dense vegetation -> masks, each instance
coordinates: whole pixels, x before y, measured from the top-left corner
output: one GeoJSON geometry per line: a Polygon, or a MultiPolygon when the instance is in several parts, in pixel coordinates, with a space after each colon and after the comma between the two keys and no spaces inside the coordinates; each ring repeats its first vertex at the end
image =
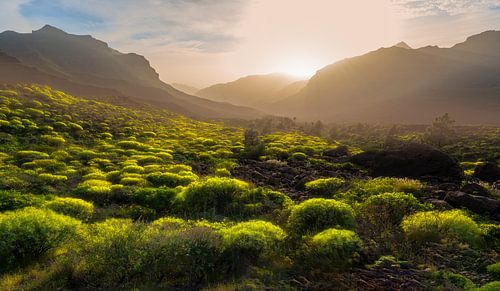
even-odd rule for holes
{"type": "MultiPolygon", "coordinates": [[[[480,290],[495,290],[499,274],[499,225],[488,217],[461,210],[444,210],[424,199],[434,186],[421,181],[401,178],[369,178],[364,171],[342,159],[332,160],[322,156],[326,150],[337,150],[351,154],[362,151],[354,142],[346,145],[295,131],[282,131],[265,134],[217,123],[200,122],[147,106],[136,108],[74,97],[47,87],[20,86],[0,90],[0,285],[2,289],[139,288],[246,290],[274,289],[395,288],[421,289],[425,287],[471,289],[484,285],[480,290]],[[243,180],[235,174],[238,166],[261,163],[275,167],[290,165],[297,168],[336,170],[340,175],[307,179],[292,192],[243,180]]],[[[462,147],[460,157],[466,173],[479,164],[478,138],[462,140],[469,147],[462,147]]],[[[498,133],[485,128],[485,140],[498,139],[498,133]]],[[[498,195],[490,185],[483,184],[493,196],[498,195]]]]}

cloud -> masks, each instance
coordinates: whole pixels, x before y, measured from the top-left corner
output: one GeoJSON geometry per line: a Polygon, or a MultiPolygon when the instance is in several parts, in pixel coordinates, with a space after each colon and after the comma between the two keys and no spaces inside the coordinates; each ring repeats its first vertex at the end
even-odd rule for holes
{"type": "Polygon", "coordinates": [[[233,29],[237,25],[246,6],[248,1],[240,0],[91,0],[84,1],[74,0],[29,0],[17,1],[17,13],[36,29],[47,22],[71,33],[92,34],[107,40],[113,45],[133,49],[138,45],[152,50],[177,51],[181,50],[205,53],[215,53],[230,50],[239,39],[233,29]]]}
{"type": "Polygon", "coordinates": [[[452,16],[472,12],[484,11],[490,9],[494,9],[500,5],[500,0],[392,0],[392,2],[395,6],[398,13],[405,18],[412,18],[426,16],[434,16],[441,15],[452,16]]]}

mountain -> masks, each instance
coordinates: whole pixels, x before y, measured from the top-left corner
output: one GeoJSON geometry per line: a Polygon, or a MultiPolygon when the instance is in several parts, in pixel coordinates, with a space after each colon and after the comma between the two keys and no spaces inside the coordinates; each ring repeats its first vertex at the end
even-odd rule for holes
{"type": "Polygon", "coordinates": [[[297,93],[305,83],[297,78],[283,74],[274,73],[265,75],[253,75],[244,77],[228,83],[217,84],[201,90],[195,95],[217,101],[229,102],[238,105],[255,107],[261,110],[269,110],[269,104],[279,101],[281,98],[297,93]],[[289,94],[284,96],[283,94],[289,94]]]}
{"type": "Polygon", "coordinates": [[[449,48],[442,48],[431,46],[415,49],[397,46],[379,49],[361,56],[346,59],[325,67],[317,72],[298,94],[273,104],[274,111],[306,120],[318,120],[340,122],[427,123],[437,116],[447,112],[460,123],[485,123],[500,124],[500,31],[488,31],[470,37],[464,42],[449,48]]]}
{"type": "Polygon", "coordinates": [[[0,82],[12,84],[25,83],[37,83],[56,87],[61,90],[70,90],[76,94],[81,95],[90,95],[103,97],[104,96],[115,96],[121,93],[115,90],[90,85],[82,84],[40,71],[35,68],[24,65],[17,59],[0,52],[0,82]]]}
{"type": "MultiPolygon", "coordinates": [[[[50,81],[49,85],[57,89],[63,89],[71,94],[94,95],[102,95],[102,89],[115,94],[169,109],[175,112],[196,118],[236,118],[251,119],[262,114],[254,109],[216,102],[190,95],[180,91],[161,81],[158,74],[144,57],[133,53],[125,54],[111,48],[106,43],[86,35],[73,35],[51,26],[47,25],[39,30],[28,33],[19,33],[11,31],[0,32],[0,51],[16,59],[21,63],[16,66],[21,67],[27,72],[15,76],[16,82],[46,84],[50,81]],[[81,86],[85,87],[84,93],[81,93],[81,86]]],[[[12,83],[12,77],[2,77],[0,83],[12,83]]]]}
{"type": "Polygon", "coordinates": [[[409,46],[406,42],[402,41],[393,46],[396,47],[406,49],[411,49],[413,48],[409,46]]]}
{"type": "Polygon", "coordinates": [[[191,95],[195,95],[199,90],[199,89],[189,85],[178,83],[172,83],[171,86],[178,90],[191,95]]]}

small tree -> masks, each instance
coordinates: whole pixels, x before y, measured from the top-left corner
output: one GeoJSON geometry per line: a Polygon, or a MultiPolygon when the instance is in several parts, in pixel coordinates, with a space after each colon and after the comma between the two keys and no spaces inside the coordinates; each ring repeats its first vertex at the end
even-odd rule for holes
{"type": "Polygon", "coordinates": [[[253,129],[247,129],[244,133],[244,146],[245,148],[243,153],[243,157],[249,159],[258,159],[264,152],[265,147],[264,143],[260,140],[258,131],[257,131],[253,129]]]}
{"type": "Polygon", "coordinates": [[[450,144],[454,140],[455,136],[455,132],[452,125],[456,122],[452,119],[447,112],[442,116],[440,116],[435,119],[431,127],[429,127],[424,135],[424,141],[435,146],[440,147],[450,144]]]}

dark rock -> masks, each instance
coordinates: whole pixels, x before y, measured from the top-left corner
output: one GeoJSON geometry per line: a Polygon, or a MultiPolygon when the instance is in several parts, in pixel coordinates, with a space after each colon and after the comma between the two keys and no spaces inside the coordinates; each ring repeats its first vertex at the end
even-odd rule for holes
{"type": "Polygon", "coordinates": [[[447,202],[443,200],[435,199],[430,199],[425,202],[431,203],[437,210],[450,210],[454,208],[447,202]]]}
{"type": "Polygon", "coordinates": [[[438,186],[439,191],[440,190],[449,191],[458,191],[460,186],[454,183],[443,183],[438,186]]]}
{"type": "Polygon", "coordinates": [[[500,169],[496,163],[495,163],[488,162],[481,165],[476,166],[473,176],[474,177],[483,181],[485,181],[491,183],[495,182],[499,180],[500,180],[500,169]]]}
{"type": "Polygon", "coordinates": [[[481,196],[473,195],[461,192],[449,192],[445,198],[445,201],[451,205],[456,208],[465,208],[473,212],[484,215],[488,215],[496,220],[500,220],[500,201],[490,198],[481,196]]]}
{"type": "Polygon", "coordinates": [[[491,198],[491,195],[489,191],[484,187],[476,183],[471,183],[464,185],[461,189],[461,191],[466,193],[469,194],[480,196],[489,197],[491,198]]]}
{"type": "Polygon", "coordinates": [[[403,145],[398,148],[378,151],[370,151],[356,155],[351,158],[351,162],[362,166],[368,168],[373,176],[386,176],[415,178],[436,177],[457,181],[463,179],[463,173],[456,160],[443,152],[433,147],[423,144],[412,143],[403,145]]]}
{"type": "Polygon", "coordinates": [[[332,157],[337,157],[348,156],[349,154],[348,147],[343,145],[335,148],[325,149],[323,152],[323,156],[332,157]]]}

